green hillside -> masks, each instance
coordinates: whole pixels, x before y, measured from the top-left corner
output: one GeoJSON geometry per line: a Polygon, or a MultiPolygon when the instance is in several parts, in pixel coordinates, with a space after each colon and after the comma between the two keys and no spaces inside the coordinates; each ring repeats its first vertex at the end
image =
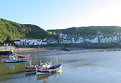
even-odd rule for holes
{"type": "Polygon", "coordinates": [[[53,31],[54,32],[55,31],[61,33],[72,35],[91,35],[89,34],[93,35],[96,35],[98,32],[107,33],[109,34],[115,32],[121,32],[121,27],[117,26],[91,26],[89,27],[75,27],[64,29],[48,30],[49,31],[53,31]]]}
{"type": "Polygon", "coordinates": [[[11,42],[15,41],[13,40],[18,40],[22,37],[29,38],[40,38],[38,39],[42,38],[40,39],[51,37],[55,37],[57,36],[53,34],[48,32],[49,31],[46,31],[43,29],[35,25],[27,24],[21,24],[14,22],[10,21],[0,18],[0,43],[11,42]]]}
{"type": "Polygon", "coordinates": [[[51,33],[43,29],[36,25],[26,24],[24,24],[24,26],[29,28],[30,30],[26,35],[27,38],[35,38],[39,39],[42,38],[40,39],[47,38],[51,38],[52,37],[57,38],[57,35],[51,33]]]}

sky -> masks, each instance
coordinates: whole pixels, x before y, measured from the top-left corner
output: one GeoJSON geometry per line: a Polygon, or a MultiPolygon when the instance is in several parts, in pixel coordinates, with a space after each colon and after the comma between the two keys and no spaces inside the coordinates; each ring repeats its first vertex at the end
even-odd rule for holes
{"type": "Polygon", "coordinates": [[[32,24],[37,25],[46,30],[51,29],[61,29],[73,27],[90,26],[121,26],[121,0],[0,0],[0,18],[1,18],[13,21],[24,24],[32,24]]]}

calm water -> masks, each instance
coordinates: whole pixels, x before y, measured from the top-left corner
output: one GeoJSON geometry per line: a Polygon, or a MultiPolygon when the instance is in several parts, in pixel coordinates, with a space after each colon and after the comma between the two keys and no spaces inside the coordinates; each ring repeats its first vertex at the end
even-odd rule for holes
{"type": "Polygon", "coordinates": [[[51,56],[46,55],[46,54],[42,56],[39,52],[35,53],[28,53],[32,56],[30,57],[34,66],[34,64],[39,64],[40,60],[42,62],[50,62],[50,61],[54,63],[60,62],[63,63],[63,72],[61,73],[57,73],[49,75],[42,75],[36,76],[36,74],[34,73],[26,73],[24,69],[24,65],[27,64],[29,65],[28,62],[20,63],[0,63],[0,83],[120,83],[121,81],[121,53],[120,51],[114,52],[93,52],[74,54],[58,55],[49,55],[51,56]]]}

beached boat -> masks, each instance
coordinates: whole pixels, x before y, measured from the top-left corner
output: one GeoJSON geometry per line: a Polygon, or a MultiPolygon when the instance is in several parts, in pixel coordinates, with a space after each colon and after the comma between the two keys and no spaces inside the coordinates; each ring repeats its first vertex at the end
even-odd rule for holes
{"type": "Polygon", "coordinates": [[[36,73],[37,75],[42,74],[49,74],[58,72],[62,72],[62,64],[58,64],[54,65],[48,68],[38,69],[36,69],[36,73]]]}
{"type": "Polygon", "coordinates": [[[48,68],[51,66],[51,61],[49,64],[43,63],[40,64],[40,66],[37,65],[33,66],[30,62],[30,66],[26,66],[25,64],[25,68],[26,72],[29,72],[36,71],[36,67],[37,69],[48,68]]]}
{"type": "Polygon", "coordinates": [[[21,62],[25,62],[29,60],[30,59],[22,59],[18,58],[17,54],[13,53],[15,54],[10,54],[8,58],[2,59],[1,62],[12,63],[21,62]]]}
{"type": "Polygon", "coordinates": [[[29,55],[18,55],[18,58],[29,58],[31,56],[29,55]]]}
{"type": "Polygon", "coordinates": [[[15,53],[13,53],[9,55],[9,57],[14,56],[12,57],[23,58],[29,58],[31,56],[29,55],[19,55],[15,53]]]}
{"type": "Polygon", "coordinates": [[[2,61],[7,63],[11,63],[22,62],[27,62],[29,60],[27,59],[3,59],[2,61]]]}

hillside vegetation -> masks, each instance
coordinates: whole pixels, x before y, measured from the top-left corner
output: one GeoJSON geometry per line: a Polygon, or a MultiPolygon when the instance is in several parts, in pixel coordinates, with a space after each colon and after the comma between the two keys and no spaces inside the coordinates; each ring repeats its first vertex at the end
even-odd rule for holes
{"type": "Polygon", "coordinates": [[[36,25],[26,24],[24,24],[24,26],[29,28],[29,31],[26,35],[27,38],[34,38],[39,39],[42,38],[40,39],[47,38],[57,38],[57,35],[56,35],[45,30],[36,25]]]}
{"type": "Polygon", "coordinates": [[[22,37],[29,38],[35,38],[39,39],[42,38],[40,39],[51,37],[58,37],[54,34],[50,33],[47,31],[46,31],[43,29],[35,25],[29,24],[22,24],[11,21],[10,21],[0,18],[0,42],[1,44],[7,42],[13,42],[14,40],[18,40],[22,37]]]}
{"type": "Polygon", "coordinates": [[[110,33],[117,32],[121,32],[121,27],[117,26],[92,26],[88,27],[75,27],[64,29],[48,30],[49,31],[55,32],[53,31],[57,32],[71,35],[91,35],[89,34],[93,35],[96,35],[98,32],[112,34],[110,33]]]}

